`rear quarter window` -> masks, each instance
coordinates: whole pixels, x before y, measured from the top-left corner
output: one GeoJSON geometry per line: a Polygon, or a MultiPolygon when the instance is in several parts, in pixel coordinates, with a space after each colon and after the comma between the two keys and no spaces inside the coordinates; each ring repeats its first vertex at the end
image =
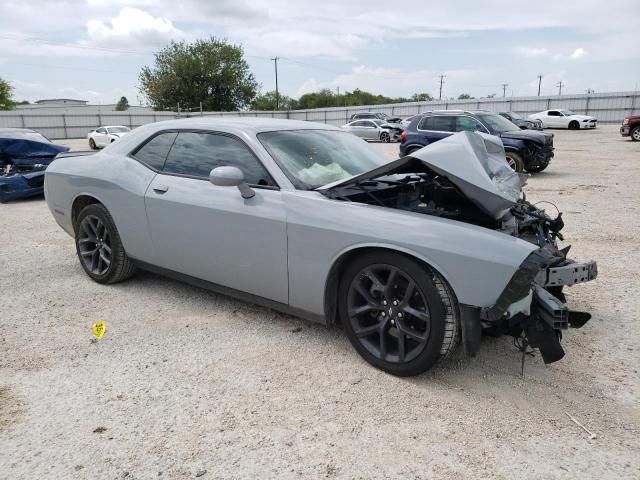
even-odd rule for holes
{"type": "Polygon", "coordinates": [[[455,117],[451,116],[430,116],[426,117],[423,117],[418,125],[418,129],[423,130],[455,132],[455,117]]]}
{"type": "Polygon", "coordinates": [[[177,132],[166,132],[155,136],[138,148],[132,155],[133,158],[156,170],[162,170],[166,159],[171,148],[177,136],[177,132]]]}

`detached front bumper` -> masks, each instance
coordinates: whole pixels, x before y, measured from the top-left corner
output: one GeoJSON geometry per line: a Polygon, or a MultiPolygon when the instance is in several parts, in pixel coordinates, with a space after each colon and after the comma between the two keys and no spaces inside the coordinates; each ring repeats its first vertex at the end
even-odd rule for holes
{"type": "Polygon", "coordinates": [[[551,363],[559,360],[565,355],[560,343],[561,331],[570,327],[581,328],[591,317],[589,313],[570,310],[562,293],[562,287],[590,281],[597,277],[597,263],[593,261],[579,263],[566,259],[564,253],[553,246],[549,245],[533,252],[527,257],[514,274],[511,280],[492,307],[483,309],[480,313],[480,318],[484,323],[495,326],[514,336],[524,335],[529,345],[539,349],[545,363],[551,363]]]}

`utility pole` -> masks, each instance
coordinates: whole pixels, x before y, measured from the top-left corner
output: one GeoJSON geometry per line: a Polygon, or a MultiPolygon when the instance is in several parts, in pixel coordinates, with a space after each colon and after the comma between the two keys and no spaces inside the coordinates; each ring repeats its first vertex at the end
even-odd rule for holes
{"type": "Polygon", "coordinates": [[[541,90],[541,81],[543,77],[543,75],[539,74],[541,75],[538,75],[539,82],[538,89],[538,96],[540,96],[541,90]]]}
{"type": "Polygon", "coordinates": [[[562,89],[563,83],[562,81],[559,81],[556,85],[559,89],[558,95],[561,96],[562,89]]]}
{"type": "Polygon", "coordinates": [[[276,110],[280,109],[279,108],[279,100],[278,79],[278,68],[277,63],[279,59],[278,55],[275,57],[270,59],[275,62],[274,63],[275,69],[275,77],[276,97],[276,110]]]}
{"type": "Polygon", "coordinates": [[[506,97],[506,87],[510,84],[506,83],[504,83],[502,84],[503,92],[503,98],[506,97]]]}
{"type": "Polygon", "coordinates": [[[443,99],[442,98],[442,89],[444,81],[444,77],[445,78],[447,77],[445,75],[441,75],[440,78],[439,96],[439,100],[443,99]]]}

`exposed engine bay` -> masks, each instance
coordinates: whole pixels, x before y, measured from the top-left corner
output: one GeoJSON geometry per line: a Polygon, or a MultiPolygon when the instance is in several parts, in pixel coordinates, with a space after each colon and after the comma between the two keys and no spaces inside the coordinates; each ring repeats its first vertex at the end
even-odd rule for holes
{"type": "MultiPolygon", "coordinates": [[[[557,242],[563,240],[564,222],[560,210],[552,217],[543,209],[527,201],[522,189],[524,178],[509,168],[504,158],[504,151],[498,139],[481,137],[468,135],[467,142],[444,145],[440,142],[406,157],[367,173],[321,189],[322,193],[333,199],[362,203],[440,217],[475,225],[522,239],[538,247],[522,264],[493,306],[472,312],[467,312],[471,322],[480,322],[486,331],[509,334],[517,338],[523,352],[530,346],[539,349],[545,363],[551,363],[565,356],[560,341],[563,330],[570,327],[579,328],[590,319],[590,314],[568,310],[562,287],[592,280],[597,276],[596,262],[576,263],[567,256],[570,246],[560,249],[557,242]]],[[[478,346],[465,344],[466,353],[474,354],[478,346]]],[[[477,335],[474,342],[479,343],[477,335]]]]}

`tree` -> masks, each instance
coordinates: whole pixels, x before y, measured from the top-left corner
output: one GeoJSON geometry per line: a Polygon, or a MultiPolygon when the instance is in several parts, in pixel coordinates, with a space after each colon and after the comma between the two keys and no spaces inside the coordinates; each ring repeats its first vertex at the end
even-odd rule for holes
{"type": "Polygon", "coordinates": [[[476,98],[467,93],[463,93],[458,96],[458,100],[472,99],[476,98]]]}
{"type": "Polygon", "coordinates": [[[0,78],[0,110],[12,110],[14,107],[14,103],[12,99],[12,94],[13,88],[10,83],[0,78]]]}
{"type": "Polygon", "coordinates": [[[410,99],[410,101],[415,102],[433,101],[433,97],[430,94],[426,93],[414,93],[410,99]]]}
{"type": "MultiPolygon", "coordinates": [[[[264,111],[272,111],[276,110],[276,91],[270,91],[258,96],[251,102],[251,110],[264,111]]],[[[297,108],[297,101],[294,99],[285,95],[279,94],[278,99],[278,110],[289,110],[297,108]]]]}
{"type": "Polygon", "coordinates": [[[211,111],[231,111],[246,108],[256,96],[258,85],[250,71],[241,46],[229,44],[225,39],[210,38],[197,40],[193,43],[173,42],[155,54],[153,67],[144,66],[139,76],[139,90],[156,110],[175,109],[179,106],[183,110],[194,110],[199,108],[201,101],[203,109],[211,111]]]}
{"type": "Polygon", "coordinates": [[[129,109],[129,104],[128,99],[124,96],[122,96],[115,106],[115,111],[125,111],[129,109]]]}

